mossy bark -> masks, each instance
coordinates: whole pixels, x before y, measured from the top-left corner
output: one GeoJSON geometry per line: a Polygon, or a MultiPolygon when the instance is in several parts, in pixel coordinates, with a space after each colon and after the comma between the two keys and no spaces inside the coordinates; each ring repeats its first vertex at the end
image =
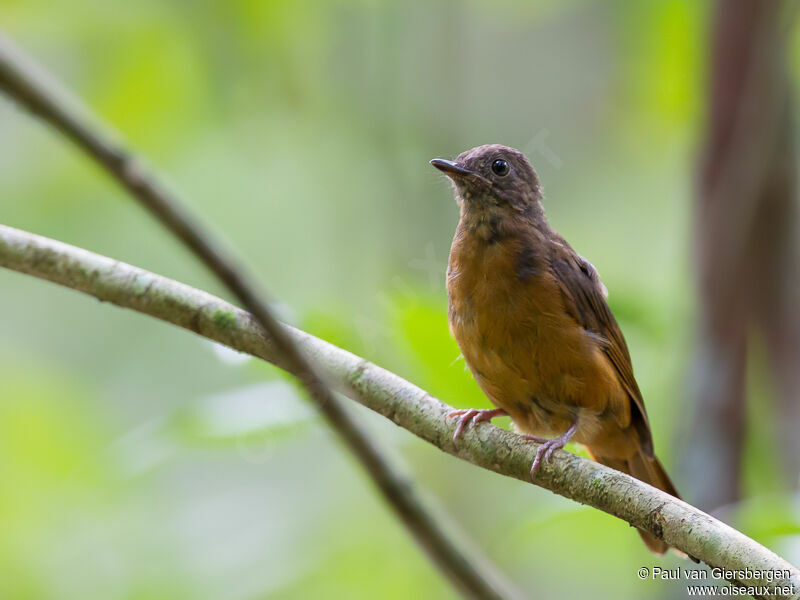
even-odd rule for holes
{"type": "MultiPolygon", "coordinates": [[[[192,331],[204,337],[265,360],[284,369],[288,366],[249,314],[206,292],[91,252],[5,226],[0,226],[0,266],[45,279],[192,331]]],[[[570,453],[558,451],[551,462],[543,464],[534,483],[563,496],[614,515],[711,566],[737,571],[753,571],[755,576],[734,578],[737,583],[749,586],[792,587],[792,594],[767,594],[767,598],[800,598],[800,570],[748,537],[690,505],[625,474],[570,453]],[[760,573],[782,574],[777,579],[760,573]]],[[[537,446],[510,432],[482,423],[467,429],[456,447],[451,443],[455,424],[444,419],[452,408],[400,377],[353,354],[299,330],[289,328],[294,341],[315,364],[322,368],[329,382],[340,391],[440,449],[486,469],[530,483],[529,472],[537,446]]]]}

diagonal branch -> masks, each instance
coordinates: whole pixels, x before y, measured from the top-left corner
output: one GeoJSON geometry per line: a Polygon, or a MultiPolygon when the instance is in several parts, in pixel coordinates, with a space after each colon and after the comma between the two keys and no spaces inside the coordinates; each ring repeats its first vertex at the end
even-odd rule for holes
{"type": "Polygon", "coordinates": [[[456,588],[471,598],[497,600],[516,595],[504,581],[481,560],[468,556],[461,545],[450,539],[413,489],[390,465],[377,446],[356,423],[285,327],[274,317],[265,300],[265,295],[246,270],[227,254],[191,213],[185,209],[179,198],[161,185],[133,154],[100,128],[92,125],[82,111],[66,102],[37,68],[0,33],[0,89],[60,132],[92,158],[174,235],[184,243],[228,288],[251,314],[254,320],[269,337],[287,370],[298,378],[328,424],[357,458],[387,502],[417,541],[456,588]]]}
{"type": "MultiPolygon", "coordinates": [[[[292,365],[263,332],[251,315],[210,294],[144,270],[60,242],[0,225],[0,266],[45,279],[126,308],[132,309],[178,326],[291,371],[292,365]]],[[[745,535],[688,504],[627,475],[566,452],[556,452],[552,461],[543,465],[535,483],[558,494],[602,510],[652,534],[713,567],[731,570],[730,579],[747,586],[767,586],[770,592],[758,594],[767,598],[800,598],[800,570],[745,535]]],[[[467,429],[456,448],[452,443],[453,425],[444,420],[452,408],[396,375],[346,351],[299,330],[285,328],[297,346],[323,368],[333,385],[359,402],[440,449],[483,468],[527,482],[536,447],[512,433],[485,423],[467,429]]]]}

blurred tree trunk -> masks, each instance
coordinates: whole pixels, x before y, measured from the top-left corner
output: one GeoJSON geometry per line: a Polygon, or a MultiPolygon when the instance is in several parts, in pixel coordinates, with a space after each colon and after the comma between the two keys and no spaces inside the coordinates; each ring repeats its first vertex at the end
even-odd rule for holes
{"type": "Polygon", "coordinates": [[[788,21],[783,2],[757,0],[717,0],[711,45],[710,86],[707,125],[697,188],[695,243],[700,301],[698,350],[693,374],[695,411],[686,462],[697,506],[709,510],[736,501],[740,495],[742,449],[746,432],[744,388],[748,353],[755,333],[763,339],[776,385],[782,424],[774,428],[785,454],[784,469],[796,484],[800,463],[800,364],[800,334],[797,285],[798,273],[794,135],[785,54],[786,34],[782,28],[788,21]]]}

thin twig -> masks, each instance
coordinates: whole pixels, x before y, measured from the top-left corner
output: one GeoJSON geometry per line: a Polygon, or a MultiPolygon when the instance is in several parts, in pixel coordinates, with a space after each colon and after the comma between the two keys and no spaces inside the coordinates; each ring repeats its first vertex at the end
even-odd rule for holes
{"type": "MultiPolygon", "coordinates": [[[[293,367],[265,334],[251,315],[210,294],[144,270],[54,240],[0,225],[0,266],[38,277],[159,319],[267,361],[289,371],[293,367]]],[[[556,493],[608,513],[650,533],[711,566],[740,573],[727,577],[747,586],[769,586],[770,593],[761,590],[760,597],[800,599],[800,570],[752,539],[690,505],[625,474],[561,450],[543,466],[534,483],[556,493]]],[[[442,450],[478,466],[530,483],[529,469],[537,447],[514,434],[485,423],[466,429],[456,449],[451,440],[455,425],[444,418],[453,409],[402,378],[359,357],[297,329],[286,328],[296,345],[324,369],[334,385],[367,407],[442,450]]]]}
{"type": "Polygon", "coordinates": [[[514,595],[507,584],[481,560],[468,556],[444,531],[427,509],[413,487],[391,467],[379,449],[359,427],[305,355],[300,350],[283,325],[277,321],[264,300],[266,296],[245,269],[224,252],[175,194],[159,184],[156,179],[130,151],[82,114],[81,110],[63,101],[63,96],[28,59],[8,39],[0,34],[0,86],[10,97],[54,127],[90,156],[192,251],[226,285],[269,336],[290,372],[299,379],[328,423],[356,456],[397,515],[435,563],[458,589],[468,597],[497,600],[514,595]]]}

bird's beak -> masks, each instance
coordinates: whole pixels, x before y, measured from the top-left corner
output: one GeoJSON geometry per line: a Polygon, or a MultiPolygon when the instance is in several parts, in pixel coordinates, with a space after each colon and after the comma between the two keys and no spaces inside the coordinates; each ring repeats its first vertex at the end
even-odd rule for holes
{"type": "Polygon", "coordinates": [[[430,160],[430,164],[452,178],[453,176],[457,177],[461,176],[462,177],[476,174],[474,172],[461,166],[455,162],[438,158],[430,160]]]}

